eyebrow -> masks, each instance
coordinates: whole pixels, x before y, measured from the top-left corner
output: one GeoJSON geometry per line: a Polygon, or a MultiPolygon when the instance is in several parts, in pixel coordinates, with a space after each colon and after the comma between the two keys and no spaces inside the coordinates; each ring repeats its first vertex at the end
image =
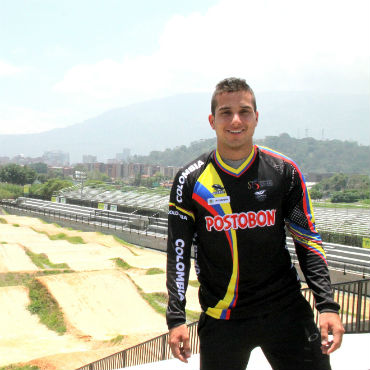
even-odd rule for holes
{"type": "MultiPolygon", "coordinates": [[[[217,109],[218,111],[222,111],[231,109],[231,107],[229,106],[222,106],[217,109]]],[[[244,109],[248,109],[253,110],[253,107],[252,107],[248,105],[241,105],[240,108],[244,109]]]]}
{"type": "Polygon", "coordinates": [[[228,106],[223,106],[219,108],[218,107],[218,111],[228,110],[232,108],[228,106]]]}

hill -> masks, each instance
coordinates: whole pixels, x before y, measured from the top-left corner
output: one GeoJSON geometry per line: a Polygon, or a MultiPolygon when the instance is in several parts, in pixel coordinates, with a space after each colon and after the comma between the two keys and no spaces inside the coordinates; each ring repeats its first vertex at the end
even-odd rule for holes
{"type": "MultiPolygon", "coordinates": [[[[295,139],[285,133],[278,136],[268,136],[264,139],[256,139],[257,144],[268,147],[283,153],[294,160],[300,167],[305,174],[310,173],[316,173],[321,174],[341,172],[351,174],[355,173],[362,174],[370,174],[370,147],[361,145],[354,142],[334,140],[317,140],[313,138],[295,139]]],[[[189,146],[181,146],[163,151],[153,151],[147,156],[136,156],[132,159],[137,162],[173,166],[182,166],[201,154],[215,148],[216,144],[216,139],[209,139],[191,143],[189,146]]]]}
{"type": "MultiPolygon", "coordinates": [[[[129,148],[133,154],[146,155],[151,151],[172,148],[181,145],[189,145],[191,142],[214,137],[214,132],[210,129],[207,118],[210,110],[210,93],[193,93],[174,96],[140,103],[108,111],[98,116],[70,126],[36,134],[14,135],[0,135],[0,156],[13,156],[20,153],[33,157],[41,156],[46,150],[62,150],[70,153],[71,162],[80,162],[83,154],[97,155],[99,162],[112,158],[124,148],[129,148]]],[[[256,138],[263,138],[268,135],[278,135],[285,132],[294,137],[300,138],[308,136],[329,140],[350,140],[366,145],[370,145],[369,124],[370,118],[369,95],[333,94],[322,94],[306,92],[275,92],[273,93],[257,93],[257,103],[260,114],[260,120],[256,133],[256,138]]]]}

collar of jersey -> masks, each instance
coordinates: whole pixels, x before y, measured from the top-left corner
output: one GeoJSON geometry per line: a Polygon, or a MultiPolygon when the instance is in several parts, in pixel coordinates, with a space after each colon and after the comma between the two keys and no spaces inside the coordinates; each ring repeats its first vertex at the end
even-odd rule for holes
{"type": "Polygon", "coordinates": [[[222,159],[218,151],[216,149],[214,152],[214,159],[216,163],[220,169],[228,174],[236,177],[240,177],[243,173],[245,173],[255,160],[257,154],[257,150],[256,145],[254,145],[250,154],[242,164],[236,169],[226,164],[222,159]]]}

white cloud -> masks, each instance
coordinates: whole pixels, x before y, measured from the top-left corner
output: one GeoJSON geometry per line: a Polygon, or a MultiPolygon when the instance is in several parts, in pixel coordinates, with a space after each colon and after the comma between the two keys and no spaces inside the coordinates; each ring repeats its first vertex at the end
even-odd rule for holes
{"type": "Polygon", "coordinates": [[[9,76],[13,76],[20,73],[25,69],[18,67],[4,61],[0,60],[0,77],[9,76]]]}
{"type": "Polygon", "coordinates": [[[6,106],[0,105],[1,116],[0,117],[0,134],[22,134],[37,133],[53,129],[54,128],[66,126],[68,119],[72,112],[61,110],[51,110],[49,111],[32,109],[19,106],[6,106]]]}
{"type": "Polygon", "coordinates": [[[154,55],[150,56],[141,56],[133,58],[127,58],[122,62],[107,59],[91,65],[78,65],[70,69],[65,75],[63,80],[54,86],[54,90],[60,92],[85,95],[98,99],[110,99],[115,96],[126,95],[129,90],[133,95],[152,94],[159,89],[163,88],[168,82],[167,72],[160,60],[154,55]]]}
{"type": "Polygon", "coordinates": [[[168,21],[159,40],[159,47],[156,53],[117,60],[106,59],[94,64],[77,65],[66,72],[64,79],[54,86],[54,91],[76,95],[97,101],[122,100],[128,103],[153,97],[189,91],[210,90],[220,78],[233,75],[244,77],[257,90],[299,89],[305,90],[369,92],[370,31],[369,18],[370,2],[366,0],[354,0],[350,3],[343,0],[313,0],[309,2],[298,0],[282,0],[278,2],[271,0],[223,0],[204,14],[194,13],[186,17],[177,15],[168,21]]]}

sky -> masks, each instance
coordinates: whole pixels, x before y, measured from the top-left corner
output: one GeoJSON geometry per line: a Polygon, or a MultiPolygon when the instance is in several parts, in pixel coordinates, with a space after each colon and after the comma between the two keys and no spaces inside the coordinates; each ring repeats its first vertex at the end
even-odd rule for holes
{"type": "Polygon", "coordinates": [[[219,80],[232,76],[245,78],[256,92],[281,91],[313,91],[335,93],[370,94],[370,0],[219,0],[158,0],[154,1],[146,0],[0,0],[0,134],[36,133],[78,123],[114,108],[123,107],[133,103],[189,92],[211,92],[219,80]]]}

